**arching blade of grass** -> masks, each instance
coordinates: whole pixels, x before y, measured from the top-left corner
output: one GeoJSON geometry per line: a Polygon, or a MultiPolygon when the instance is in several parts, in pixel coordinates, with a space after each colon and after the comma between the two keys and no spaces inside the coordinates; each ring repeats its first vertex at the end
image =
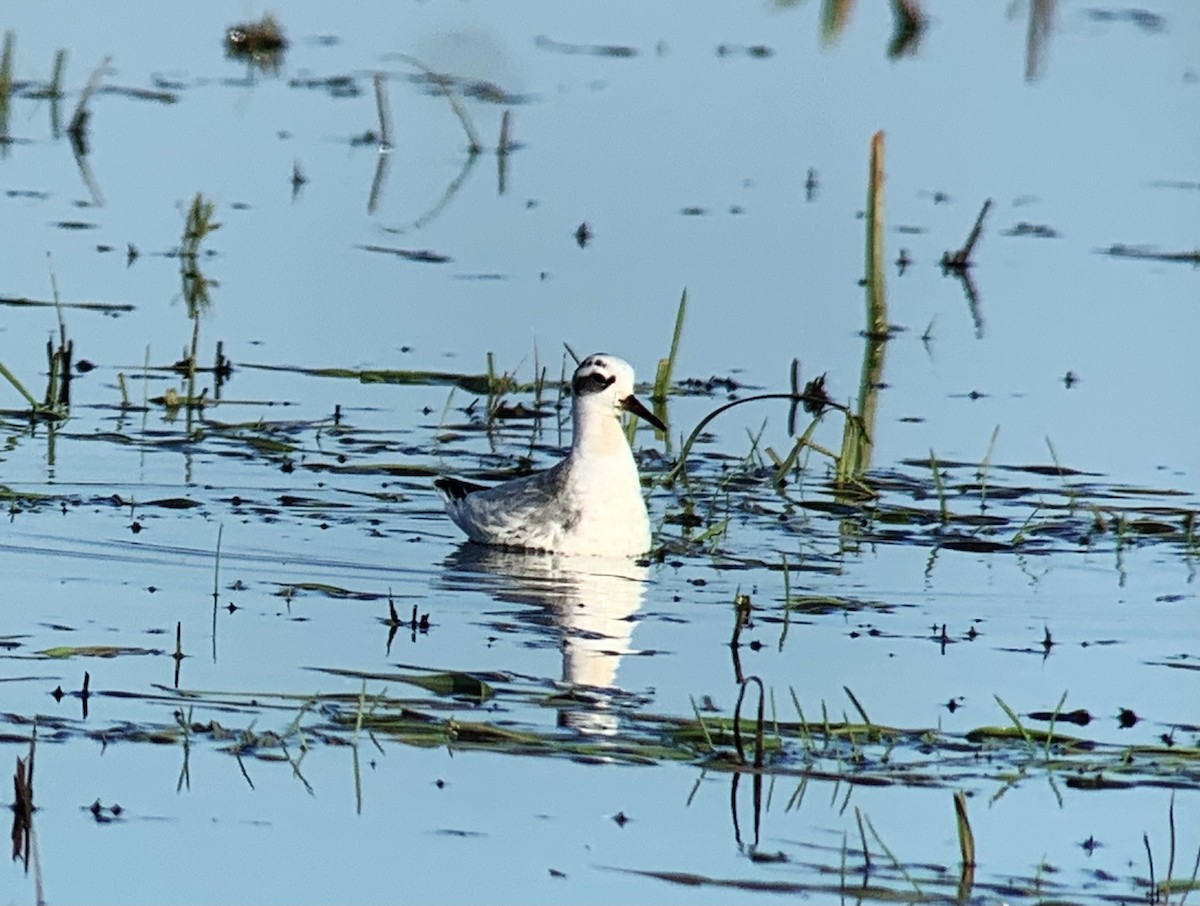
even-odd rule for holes
{"type": "Polygon", "coordinates": [[[1016,714],[999,696],[994,694],[995,699],[1019,733],[1032,750],[1033,746],[1033,741],[1029,731],[1025,728],[1016,714]]]}

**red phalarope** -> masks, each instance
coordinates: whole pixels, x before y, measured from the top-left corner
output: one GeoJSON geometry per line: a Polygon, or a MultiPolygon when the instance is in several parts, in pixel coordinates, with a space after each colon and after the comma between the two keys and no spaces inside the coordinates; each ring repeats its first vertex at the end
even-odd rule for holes
{"type": "Polygon", "coordinates": [[[556,553],[632,557],[646,553],[651,548],[651,532],[635,461],[620,422],[621,412],[631,411],[663,432],[667,428],[634,395],[634,371],[626,361],[604,354],[593,354],[582,361],[575,371],[571,382],[573,433],[571,448],[566,458],[551,468],[488,488],[454,478],[438,478],[434,484],[442,492],[449,517],[475,542],[556,553]]]}

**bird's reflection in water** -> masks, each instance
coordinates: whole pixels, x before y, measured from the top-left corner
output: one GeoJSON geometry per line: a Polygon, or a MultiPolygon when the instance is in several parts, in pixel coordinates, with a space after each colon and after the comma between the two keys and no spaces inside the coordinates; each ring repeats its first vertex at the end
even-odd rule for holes
{"type": "MultiPolygon", "coordinates": [[[[618,718],[612,709],[623,697],[616,678],[622,655],[634,653],[630,645],[636,613],[642,602],[648,569],[631,560],[519,552],[468,543],[456,550],[444,563],[443,585],[450,590],[483,590],[496,600],[530,608],[515,615],[525,629],[539,635],[562,650],[562,681],[577,692],[577,707],[560,708],[559,724],[587,732],[616,733],[618,718]]],[[[504,622],[513,621],[514,614],[505,612],[504,622]]]]}

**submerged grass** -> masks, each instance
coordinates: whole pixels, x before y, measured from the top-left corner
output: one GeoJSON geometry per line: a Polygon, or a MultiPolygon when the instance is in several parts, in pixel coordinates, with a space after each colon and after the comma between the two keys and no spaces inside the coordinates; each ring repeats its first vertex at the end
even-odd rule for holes
{"type": "MultiPolygon", "coordinates": [[[[1026,729],[1012,713],[1013,726],[981,726],[957,736],[933,727],[902,728],[870,721],[861,703],[846,690],[862,721],[831,720],[824,702],[820,721],[805,721],[803,708],[792,692],[799,720],[774,719],[767,735],[764,690],[758,677],[747,677],[741,688],[760,687],[755,718],[741,718],[741,696],[732,716],[702,715],[694,701],[691,718],[648,711],[645,701],[627,693],[567,687],[559,682],[486,671],[450,671],[416,668],[393,673],[319,667],[323,673],[368,684],[406,684],[424,690],[416,697],[395,696],[384,687],[369,696],[371,707],[364,710],[360,692],[298,694],[260,690],[217,692],[160,686],[154,694],[112,689],[90,692],[92,696],[139,700],[145,704],[246,717],[248,725],[240,731],[212,722],[183,729],[174,718],[161,724],[120,722],[101,729],[59,718],[39,717],[59,741],[72,735],[102,736],[109,741],[195,742],[203,736],[219,744],[238,737],[238,753],[265,754],[301,732],[314,743],[347,744],[365,730],[403,744],[463,746],[488,750],[498,754],[587,755],[641,763],[688,760],[712,769],[744,770],[861,784],[961,790],[964,785],[1008,785],[1015,772],[1027,780],[1040,772],[1063,777],[1075,789],[1127,788],[1140,785],[1200,789],[1200,748],[1177,743],[1132,748],[1077,736],[1026,729]],[[587,712],[594,709],[620,716],[615,733],[598,738],[546,727],[536,715],[540,709],[587,712]],[[255,731],[253,725],[304,703],[304,711],[279,732],[255,731]],[[501,725],[486,716],[496,710],[504,713],[501,725]],[[527,721],[514,719],[523,707],[531,710],[527,721]],[[747,737],[754,740],[755,754],[747,759],[747,737]],[[1107,777],[1110,785],[1092,782],[1107,777]]],[[[170,652],[109,646],[63,647],[36,652],[39,657],[114,657],[125,653],[171,657],[170,652]]],[[[964,862],[970,862],[969,823],[962,826],[964,862]]],[[[8,713],[0,719],[18,727],[25,723],[8,713]]]]}

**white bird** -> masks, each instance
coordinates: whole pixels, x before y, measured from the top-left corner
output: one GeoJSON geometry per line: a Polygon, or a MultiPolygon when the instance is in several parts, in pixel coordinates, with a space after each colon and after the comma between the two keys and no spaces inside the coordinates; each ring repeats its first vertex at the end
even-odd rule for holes
{"type": "Polygon", "coordinates": [[[623,411],[630,411],[664,432],[666,426],[634,396],[634,371],[626,361],[599,352],[584,359],[575,370],[571,383],[573,432],[571,448],[564,460],[549,469],[489,488],[454,478],[439,478],[434,483],[444,496],[447,513],[473,542],[556,553],[635,557],[648,552],[653,541],[637,468],[620,420],[623,411]]]}

